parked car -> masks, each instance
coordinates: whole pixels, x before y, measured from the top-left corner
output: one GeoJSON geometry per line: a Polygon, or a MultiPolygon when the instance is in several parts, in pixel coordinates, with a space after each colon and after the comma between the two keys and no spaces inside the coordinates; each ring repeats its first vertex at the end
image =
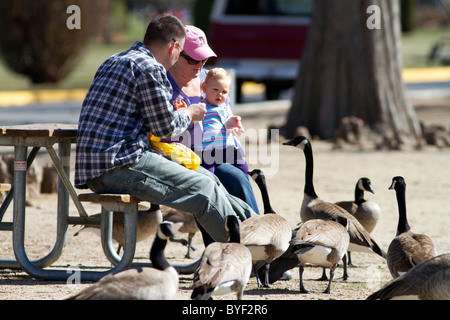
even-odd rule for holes
{"type": "Polygon", "coordinates": [[[236,80],[236,98],[239,102],[241,95],[241,86],[244,81],[250,81],[265,84],[266,88],[266,99],[277,99],[281,91],[292,87],[296,78],[311,18],[313,0],[215,0],[210,15],[210,28],[208,34],[208,42],[218,56],[214,63],[228,69],[234,69],[236,80]]]}

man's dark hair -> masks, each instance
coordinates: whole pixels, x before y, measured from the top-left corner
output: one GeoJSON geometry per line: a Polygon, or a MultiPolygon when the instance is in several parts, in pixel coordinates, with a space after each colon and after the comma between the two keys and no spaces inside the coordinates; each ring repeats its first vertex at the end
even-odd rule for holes
{"type": "Polygon", "coordinates": [[[144,39],[144,44],[147,45],[153,44],[162,45],[170,44],[168,43],[175,41],[180,41],[186,37],[185,27],[181,21],[176,17],[172,15],[168,14],[163,14],[154,18],[148,25],[144,39]]]}

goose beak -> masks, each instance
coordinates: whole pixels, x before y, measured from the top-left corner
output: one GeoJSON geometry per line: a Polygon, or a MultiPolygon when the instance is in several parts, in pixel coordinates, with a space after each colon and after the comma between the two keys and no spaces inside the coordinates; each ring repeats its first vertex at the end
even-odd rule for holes
{"type": "Polygon", "coordinates": [[[283,142],[283,145],[291,145],[301,149],[304,150],[306,144],[308,144],[308,139],[302,136],[299,136],[285,142],[283,142]]]}

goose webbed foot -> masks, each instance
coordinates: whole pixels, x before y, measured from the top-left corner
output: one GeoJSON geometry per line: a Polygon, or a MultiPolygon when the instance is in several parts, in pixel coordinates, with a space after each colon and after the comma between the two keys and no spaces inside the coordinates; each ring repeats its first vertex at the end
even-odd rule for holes
{"type": "Polygon", "coordinates": [[[300,293],[307,294],[311,293],[315,293],[316,292],[306,290],[302,283],[300,283],[300,293]]]}
{"type": "Polygon", "coordinates": [[[264,281],[261,281],[261,274],[258,272],[256,272],[256,276],[258,285],[258,288],[272,288],[274,287],[270,285],[269,276],[270,264],[266,263],[261,269],[257,271],[261,271],[264,281]]]}

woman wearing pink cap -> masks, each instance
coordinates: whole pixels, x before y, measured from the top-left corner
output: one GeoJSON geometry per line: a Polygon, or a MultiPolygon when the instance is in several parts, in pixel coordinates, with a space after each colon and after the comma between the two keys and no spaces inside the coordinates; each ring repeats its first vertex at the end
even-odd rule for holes
{"type": "MultiPolygon", "coordinates": [[[[185,25],[186,36],[184,46],[177,63],[169,70],[168,77],[173,89],[173,93],[171,101],[173,105],[177,100],[181,100],[185,102],[187,106],[198,103],[202,98],[201,85],[204,81],[208,71],[203,68],[208,58],[217,56],[214,52],[208,45],[205,33],[200,29],[194,26],[185,25]]],[[[255,212],[259,212],[254,194],[248,178],[242,171],[230,164],[225,163],[220,165],[216,168],[215,173],[229,193],[245,201],[255,212]]],[[[202,131],[201,122],[196,122],[188,128],[191,134],[191,146],[195,151],[202,150],[202,131]]]]}

